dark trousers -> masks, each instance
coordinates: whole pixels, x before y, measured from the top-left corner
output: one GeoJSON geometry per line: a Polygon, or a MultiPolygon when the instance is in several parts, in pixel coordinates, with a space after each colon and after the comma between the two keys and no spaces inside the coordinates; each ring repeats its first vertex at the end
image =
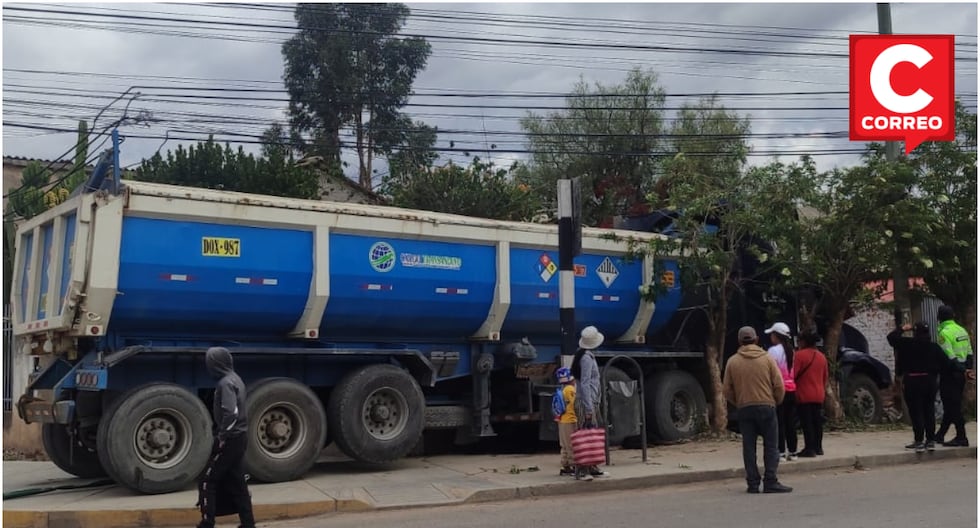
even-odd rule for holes
{"type": "Polygon", "coordinates": [[[823,420],[822,413],[823,403],[801,403],[797,407],[804,439],[804,451],[816,453],[822,453],[823,420]]]}
{"type": "Polygon", "coordinates": [[[780,452],[797,453],[798,441],[796,429],[797,425],[796,418],[797,412],[796,397],[795,392],[786,392],[783,400],[777,408],[778,426],[778,448],[780,452]]]}
{"type": "Polygon", "coordinates": [[[966,381],[965,372],[947,372],[941,377],[940,392],[943,405],[943,420],[937,437],[944,437],[951,425],[955,425],[956,439],[966,439],[965,422],[962,411],[962,398],[966,381]]]}
{"type": "Polygon", "coordinates": [[[918,443],[935,441],[935,418],[934,413],[936,389],[935,375],[922,375],[906,374],[903,379],[904,395],[909,412],[914,434],[914,441],[918,443]]]}
{"type": "Polygon", "coordinates": [[[739,425],[743,440],[743,459],[746,475],[746,480],[749,487],[757,487],[762,480],[767,486],[777,483],[777,470],[779,462],[778,439],[778,422],[775,408],[771,406],[760,405],[742,407],[738,411],[739,425]],[[763,440],[764,477],[760,475],[757,463],[757,439],[761,436],[763,440]]]}
{"type": "Polygon", "coordinates": [[[215,523],[215,516],[237,511],[242,527],[251,528],[255,526],[250,495],[248,491],[242,462],[244,457],[247,445],[246,434],[229,438],[222,447],[215,441],[209,461],[199,480],[199,502],[202,519],[198,528],[212,528],[215,523]],[[218,504],[218,499],[230,502],[233,508],[218,504]]]}

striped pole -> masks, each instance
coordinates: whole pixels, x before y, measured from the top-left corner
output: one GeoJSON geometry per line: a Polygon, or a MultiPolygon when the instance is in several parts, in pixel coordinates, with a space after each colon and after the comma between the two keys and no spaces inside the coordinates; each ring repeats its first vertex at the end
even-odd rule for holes
{"type": "Polygon", "coordinates": [[[575,323],[574,268],[573,260],[576,252],[575,243],[576,226],[573,217],[574,206],[573,201],[573,190],[572,179],[561,179],[557,181],[558,191],[559,245],[559,286],[561,341],[561,354],[566,357],[574,355],[577,348],[575,323]]]}

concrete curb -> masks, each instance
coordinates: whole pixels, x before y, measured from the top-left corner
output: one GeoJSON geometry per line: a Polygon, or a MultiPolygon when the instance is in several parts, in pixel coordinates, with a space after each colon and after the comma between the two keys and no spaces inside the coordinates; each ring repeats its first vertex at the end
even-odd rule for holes
{"type": "MultiPolygon", "coordinates": [[[[4,509],[2,525],[6,528],[125,528],[179,526],[195,526],[200,520],[200,512],[195,508],[162,508],[150,510],[47,511],[24,511],[4,509]]],[[[330,499],[321,501],[277,504],[255,504],[253,508],[256,520],[262,522],[302,518],[332,513],[364,511],[374,509],[373,505],[357,499],[330,499]]]]}
{"type": "MultiPolygon", "coordinates": [[[[506,487],[473,491],[467,494],[461,489],[453,489],[458,499],[426,503],[379,505],[355,496],[319,501],[278,504],[255,504],[254,508],[257,521],[262,522],[302,518],[331,513],[409,509],[504,501],[537,497],[545,497],[587,492],[615,491],[741,478],[743,474],[742,467],[609,479],[600,478],[587,483],[570,480],[531,486],[506,487]]],[[[10,528],[130,528],[176,526],[193,526],[199,519],[199,512],[193,508],[162,508],[150,510],[49,511],[3,510],[3,527],[10,528]]],[[[823,470],[845,468],[865,469],[882,466],[923,463],[931,461],[964,458],[977,458],[977,447],[950,448],[918,454],[913,452],[865,456],[819,458],[794,461],[780,465],[780,474],[796,474],[823,470]]]]}
{"type": "MultiPolygon", "coordinates": [[[[744,474],[742,467],[716,470],[697,471],[606,480],[599,478],[588,483],[572,481],[551,483],[543,485],[512,488],[476,491],[462,502],[467,503],[493,502],[534,497],[543,497],[579,493],[585,490],[594,491],[615,491],[648,487],[657,487],[695,483],[700,482],[742,478],[744,474]]],[[[823,470],[845,468],[865,469],[883,466],[923,463],[935,460],[944,460],[962,458],[977,458],[977,447],[967,447],[965,448],[950,448],[919,454],[913,452],[882,455],[824,458],[805,460],[800,459],[791,463],[784,463],[779,466],[780,475],[804,473],[823,470]]]]}

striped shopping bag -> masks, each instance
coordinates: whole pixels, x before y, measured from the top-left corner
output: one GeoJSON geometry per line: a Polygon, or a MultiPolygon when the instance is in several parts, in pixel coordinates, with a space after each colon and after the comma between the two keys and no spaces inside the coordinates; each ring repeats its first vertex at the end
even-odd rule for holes
{"type": "Polygon", "coordinates": [[[574,460],[577,465],[598,465],[605,462],[605,428],[588,428],[586,429],[580,429],[571,434],[571,440],[574,460]]]}

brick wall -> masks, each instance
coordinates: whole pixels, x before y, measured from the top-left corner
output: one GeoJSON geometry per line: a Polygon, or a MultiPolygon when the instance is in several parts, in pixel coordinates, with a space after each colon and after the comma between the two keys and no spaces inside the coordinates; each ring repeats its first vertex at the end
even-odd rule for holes
{"type": "Polygon", "coordinates": [[[868,341],[870,354],[883,363],[894,373],[894,362],[893,351],[887,341],[887,334],[894,329],[894,315],[890,312],[874,307],[869,308],[861,308],[854,316],[845,322],[862,333],[868,341]]]}

